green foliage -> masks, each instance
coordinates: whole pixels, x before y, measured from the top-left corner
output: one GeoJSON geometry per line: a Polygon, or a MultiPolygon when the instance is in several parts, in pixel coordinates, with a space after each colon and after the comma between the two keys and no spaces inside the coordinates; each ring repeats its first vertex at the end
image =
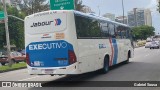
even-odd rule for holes
{"type": "Polygon", "coordinates": [[[23,5],[22,11],[25,12],[26,15],[28,15],[39,12],[49,10],[49,6],[48,2],[49,4],[48,0],[23,0],[24,4],[23,5]]]}
{"type": "MultiPolygon", "coordinates": [[[[8,18],[8,26],[10,38],[10,44],[12,45],[16,45],[17,48],[20,49],[24,48],[24,24],[23,22],[13,18],[9,17],[8,18]]],[[[25,14],[23,12],[19,12],[16,8],[9,6],[7,6],[7,11],[8,15],[12,15],[23,19],[25,18],[25,14]]],[[[5,28],[5,24],[3,23],[1,24],[0,25],[0,43],[1,41],[0,46],[0,48],[3,48],[4,45],[6,45],[6,37],[5,28]]]]}
{"type": "Polygon", "coordinates": [[[3,46],[5,42],[6,38],[5,40],[5,37],[4,24],[0,24],[0,49],[4,47],[3,46]]]}
{"type": "Polygon", "coordinates": [[[0,72],[11,70],[14,70],[22,68],[26,68],[26,63],[25,62],[21,63],[13,64],[12,67],[6,66],[1,66],[0,68],[0,72]]]}
{"type": "Polygon", "coordinates": [[[139,39],[147,39],[147,37],[152,36],[156,33],[154,33],[155,29],[156,28],[149,26],[140,26],[138,27],[134,27],[133,30],[133,35],[134,35],[136,40],[139,39]]]}
{"type": "Polygon", "coordinates": [[[75,10],[80,11],[82,11],[82,8],[86,5],[82,5],[82,0],[75,0],[75,10]]]}
{"type": "MultiPolygon", "coordinates": [[[[1,25],[0,23],[0,49],[3,48],[5,38],[5,34],[4,27],[5,29],[4,24],[3,22],[1,25]]],[[[3,8],[1,4],[0,7],[0,11],[3,11],[3,8]]]]}

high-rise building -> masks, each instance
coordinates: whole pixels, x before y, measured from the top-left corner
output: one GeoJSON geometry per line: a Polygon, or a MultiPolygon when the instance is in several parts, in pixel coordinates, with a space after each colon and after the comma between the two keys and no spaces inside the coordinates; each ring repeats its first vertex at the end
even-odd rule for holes
{"type": "Polygon", "coordinates": [[[128,11],[128,25],[131,26],[136,26],[136,23],[134,11],[130,11],[129,13],[128,11]]]}
{"type": "Polygon", "coordinates": [[[150,9],[146,9],[145,12],[145,19],[146,17],[145,21],[145,25],[152,26],[152,17],[150,9]]]}
{"type": "Polygon", "coordinates": [[[107,13],[102,16],[110,19],[110,20],[115,21],[115,14],[107,13]]]}
{"type": "Polygon", "coordinates": [[[148,9],[146,9],[134,8],[133,11],[129,11],[128,14],[128,25],[130,26],[134,26],[132,27],[136,26],[140,26],[145,25],[151,26],[152,24],[152,20],[151,11],[148,9]]]}
{"type": "Polygon", "coordinates": [[[128,16],[124,16],[124,19],[123,16],[119,16],[117,17],[116,17],[115,21],[120,23],[127,24],[128,24],[127,20],[128,22],[127,17],[128,16]]]}

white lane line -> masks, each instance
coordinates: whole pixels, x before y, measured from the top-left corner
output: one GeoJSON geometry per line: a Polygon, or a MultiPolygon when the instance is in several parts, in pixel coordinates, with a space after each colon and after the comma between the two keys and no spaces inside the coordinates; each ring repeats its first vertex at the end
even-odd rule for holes
{"type": "Polygon", "coordinates": [[[148,54],[146,55],[144,56],[146,57],[150,55],[148,54]]]}
{"type": "Polygon", "coordinates": [[[37,78],[41,76],[36,76],[34,77],[28,78],[20,80],[17,81],[24,81],[36,78],[37,78]]]}

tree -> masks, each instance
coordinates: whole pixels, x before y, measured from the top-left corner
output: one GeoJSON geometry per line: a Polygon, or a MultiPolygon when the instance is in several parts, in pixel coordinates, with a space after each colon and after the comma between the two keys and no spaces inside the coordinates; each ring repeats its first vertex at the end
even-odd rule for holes
{"type": "MultiPolygon", "coordinates": [[[[16,45],[16,47],[18,47],[20,49],[24,48],[24,24],[23,22],[13,18],[8,17],[8,24],[10,39],[10,44],[12,45],[16,45]]],[[[21,13],[16,9],[18,8],[12,7],[7,5],[7,9],[8,15],[11,15],[24,19],[25,15],[22,11],[21,13]]],[[[0,26],[0,43],[1,41],[0,46],[0,48],[3,48],[4,45],[6,45],[6,40],[5,27],[4,23],[1,23],[0,26]]],[[[1,7],[0,9],[2,10],[1,7]]]]}
{"type": "Polygon", "coordinates": [[[24,3],[23,4],[22,11],[26,13],[26,15],[28,15],[39,12],[49,10],[49,4],[48,0],[23,0],[24,3]]]}
{"type": "MultiPolygon", "coordinates": [[[[3,48],[5,38],[5,34],[4,27],[5,29],[4,25],[5,27],[4,23],[0,23],[0,49],[3,48]]],[[[2,5],[0,5],[0,11],[4,10],[3,9],[2,5]]]]}
{"type": "Polygon", "coordinates": [[[84,11],[82,10],[85,5],[82,5],[82,0],[75,0],[75,10],[80,11],[84,11]]]}
{"type": "Polygon", "coordinates": [[[139,39],[147,39],[147,37],[153,36],[155,33],[154,34],[155,28],[151,26],[149,26],[143,25],[145,26],[134,27],[133,30],[133,35],[134,35],[136,40],[139,39]]]}

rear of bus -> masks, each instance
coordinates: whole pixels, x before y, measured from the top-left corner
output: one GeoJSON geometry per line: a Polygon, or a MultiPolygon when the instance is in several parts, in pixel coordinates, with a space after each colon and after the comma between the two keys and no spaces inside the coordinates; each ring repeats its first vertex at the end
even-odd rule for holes
{"type": "Polygon", "coordinates": [[[76,33],[74,19],[74,15],[72,10],[68,11],[59,10],[55,11],[47,11],[34,14],[26,17],[25,20],[25,42],[26,54],[26,58],[27,66],[29,74],[47,74],[51,75],[58,74],[77,74],[77,56],[76,58],[77,52],[77,48],[74,46],[77,46],[76,37],[76,33]]]}

